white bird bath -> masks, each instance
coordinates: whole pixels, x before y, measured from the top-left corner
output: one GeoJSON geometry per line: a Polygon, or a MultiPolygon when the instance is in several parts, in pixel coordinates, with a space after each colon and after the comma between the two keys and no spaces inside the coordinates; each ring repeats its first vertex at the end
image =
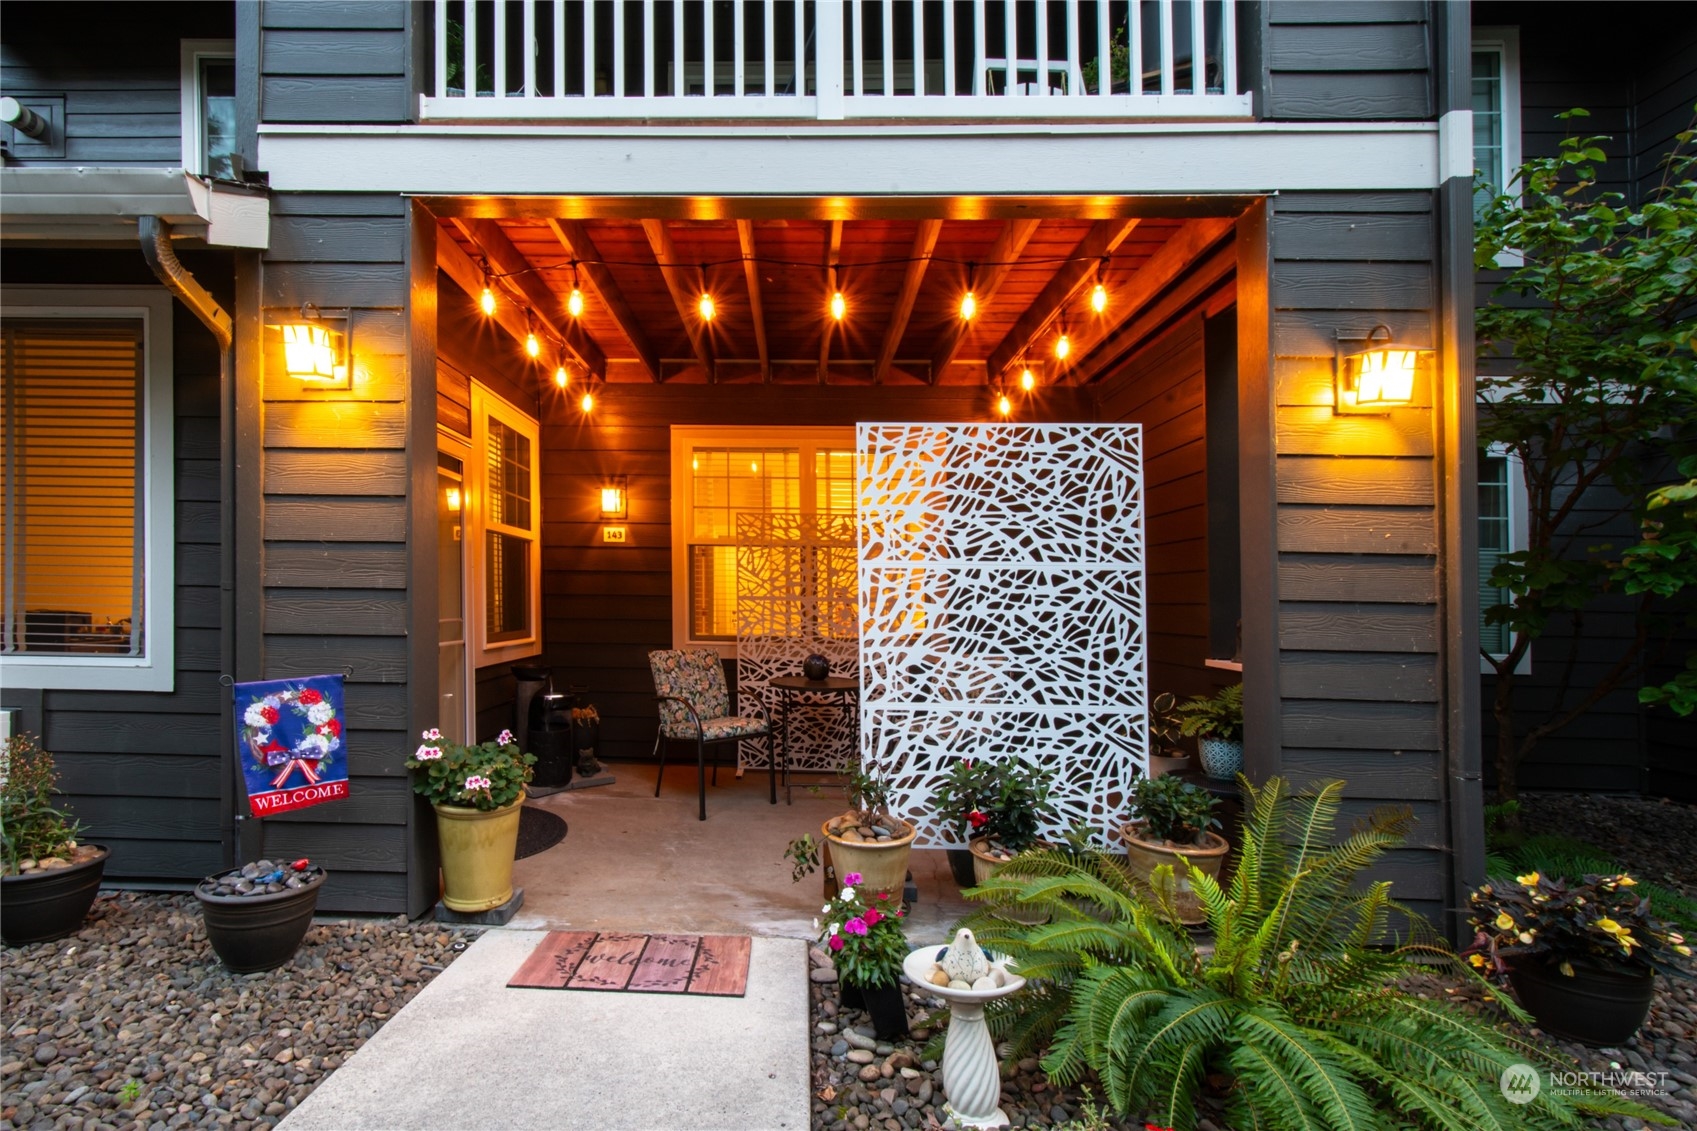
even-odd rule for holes
{"type": "Polygon", "coordinates": [[[975,1128],[997,1128],[1009,1126],[1009,1119],[999,1106],[1000,1076],[995,1047],[985,1021],[985,1006],[991,1001],[1007,996],[1024,987],[1025,979],[1009,972],[1006,985],[982,990],[951,988],[931,983],[929,975],[948,948],[947,943],[922,947],[911,952],[904,961],[904,973],[914,985],[947,1001],[951,1011],[942,1064],[942,1085],[947,1101],[946,1108],[959,1126],[975,1128]]]}

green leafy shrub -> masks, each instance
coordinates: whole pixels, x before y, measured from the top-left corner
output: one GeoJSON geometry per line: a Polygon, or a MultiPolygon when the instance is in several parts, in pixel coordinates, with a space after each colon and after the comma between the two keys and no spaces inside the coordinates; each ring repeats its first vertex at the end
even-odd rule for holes
{"type": "Polygon", "coordinates": [[[20,872],[20,862],[54,856],[73,847],[80,830],[76,822],[56,806],[54,794],[56,779],[53,756],[41,747],[32,735],[18,735],[6,740],[4,747],[4,765],[0,767],[0,847],[3,851],[4,874],[13,875],[20,872]]]}
{"type": "Polygon", "coordinates": [[[997,841],[1012,854],[1024,851],[1039,843],[1042,821],[1054,818],[1057,812],[1051,798],[1054,782],[1054,772],[1016,758],[997,759],[958,759],[934,794],[938,816],[968,837],[984,837],[997,841]]]}
{"type": "Polygon", "coordinates": [[[1011,955],[1029,986],[991,1012],[992,1025],[1019,1056],[1044,1047],[1043,1068],[1057,1083],[1071,1084],[1093,1070],[1121,1116],[1137,1113],[1183,1131],[1197,1126],[1196,1097],[1209,1079],[1224,1083],[1227,1126],[1270,1129],[1441,1128],[1452,1130],[1579,1127],[1581,1113],[1657,1114],[1610,1095],[1575,1097],[1544,1092],[1529,1105],[1511,1104],[1498,1088],[1501,1072],[1515,1063],[1545,1064],[1548,1054],[1443,1001],[1428,1001],[1397,988],[1398,980],[1434,962],[1473,977],[1417,916],[1390,900],[1388,881],[1356,887],[1356,876],[1402,840],[1413,819],[1406,812],[1382,811],[1339,840],[1333,833],[1343,785],[1329,782],[1312,794],[1293,798],[1281,779],[1258,789],[1243,783],[1248,807],[1234,877],[1227,891],[1194,867],[1188,873],[1214,938],[1212,950],[1200,949],[1163,903],[1105,854],[1080,862],[1058,852],[1029,853],[1006,865],[980,889],[983,899],[1017,899],[1049,909],[1052,921],[1029,929],[978,913],[967,921],[985,947],[1011,955]]]}
{"type": "Polygon", "coordinates": [[[1158,778],[1141,777],[1133,784],[1130,809],[1133,820],[1142,823],[1141,835],[1152,841],[1166,841],[1176,844],[1203,844],[1206,832],[1221,825],[1213,813],[1218,801],[1210,792],[1171,775],[1158,778]]]}
{"type": "Polygon", "coordinates": [[[413,790],[434,804],[464,806],[487,811],[510,805],[521,798],[524,785],[532,779],[535,756],[519,750],[510,731],[503,730],[495,740],[477,744],[460,744],[444,739],[439,730],[424,731],[422,743],[404,765],[412,772],[413,790]]]}
{"type": "Polygon", "coordinates": [[[1180,721],[1182,735],[1215,738],[1228,741],[1242,740],[1244,724],[1242,686],[1240,682],[1222,689],[1214,695],[1193,697],[1178,706],[1175,712],[1180,721]]]}

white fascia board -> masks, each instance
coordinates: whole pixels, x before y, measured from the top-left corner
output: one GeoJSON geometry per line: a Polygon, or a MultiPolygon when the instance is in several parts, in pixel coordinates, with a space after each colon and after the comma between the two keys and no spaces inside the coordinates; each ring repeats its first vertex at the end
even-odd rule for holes
{"type": "Polygon", "coordinates": [[[657,195],[1256,194],[1283,191],[1432,189],[1439,184],[1438,124],[1420,123],[951,124],[667,126],[575,126],[547,125],[261,126],[258,157],[274,191],[385,192],[427,195],[657,195]]]}
{"type": "Polygon", "coordinates": [[[0,169],[0,232],[8,237],[110,240],[124,228],[132,238],[137,217],[154,214],[172,224],[178,235],[204,237],[209,245],[263,248],[268,244],[269,198],[265,193],[208,182],[176,168],[90,167],[26,167],[0,169]]]}

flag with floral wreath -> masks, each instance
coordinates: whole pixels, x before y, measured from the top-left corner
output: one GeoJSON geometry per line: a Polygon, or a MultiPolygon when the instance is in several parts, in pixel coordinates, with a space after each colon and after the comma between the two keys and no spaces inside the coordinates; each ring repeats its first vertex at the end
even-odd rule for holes
{"type": "Polygon", "coordinates": [[[343,675],[337,674],[234,684],[237,752],[253,817],[263,817],[346,797],[348,793],[343,675]]]}

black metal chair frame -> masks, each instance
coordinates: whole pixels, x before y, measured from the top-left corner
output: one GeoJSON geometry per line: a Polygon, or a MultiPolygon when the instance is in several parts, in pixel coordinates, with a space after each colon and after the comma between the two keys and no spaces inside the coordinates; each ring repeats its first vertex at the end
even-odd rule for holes
{"type": "MultiPolygon", "coordinates": [[[[773,756],[771,722],[761,709],[759,716],[764,721],[766,728],[762,733],[753,735],[737,735],[715,740],[704,740],[704,731],[701,718],[693,704],[686,698],[669,695],[656,695],[657,703],[674,702],[680,704],[688,713],[696,731],[695,739],[698,756],[699,821],[706,821],[706,796],[707,774],[705,755],[707,747],[756,739],[764,741],[769,759],[773,756]]],[[[656,748],[659,762],[654,797],[659,797],[665,767],[667,747],[672,740],[665,735],[663,726],[657,731],[656,748]]],[[[713,783],[716,787],[717,768],[718,764],[716,760],[712,770],[713,783]]]]}

